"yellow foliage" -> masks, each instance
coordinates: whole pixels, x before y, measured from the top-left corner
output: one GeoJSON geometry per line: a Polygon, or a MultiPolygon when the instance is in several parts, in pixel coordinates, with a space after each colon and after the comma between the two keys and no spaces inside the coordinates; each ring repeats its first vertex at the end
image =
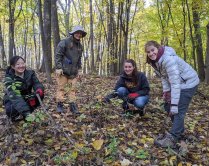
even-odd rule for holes
{"type": "Polygon", "coordinates": [[[104,140],[102,139],[98,140],[96,140],[92,143],[92,147],[93,146],[95,150],[100,150],[103,144],[104,140]]]}

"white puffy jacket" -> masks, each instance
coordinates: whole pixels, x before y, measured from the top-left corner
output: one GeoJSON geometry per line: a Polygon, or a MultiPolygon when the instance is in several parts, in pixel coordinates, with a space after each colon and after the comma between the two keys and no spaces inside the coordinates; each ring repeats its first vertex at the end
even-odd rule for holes
{"type": "Polygon", "coordinates": [[[198,76],[196,72],[191,66],[178,56],[177,56],[175,51],[172,47],[165,46],[164,48],[164,52],[159,61],[155,63],[157,67],[156,71],[155,72],[161,77],[163,88],[163,92],[170,91],[171,91],[171,104],[176,105],[178,105],[180,96],[181,89],[187,89],[192,88],[198,85],[199,84],[199,80],[198,76]]]}

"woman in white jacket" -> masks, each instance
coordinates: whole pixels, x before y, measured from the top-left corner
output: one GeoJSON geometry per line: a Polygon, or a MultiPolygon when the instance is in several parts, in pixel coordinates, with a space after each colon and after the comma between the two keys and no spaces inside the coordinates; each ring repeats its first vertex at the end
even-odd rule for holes
{"type": "Polygon", "coordinates": [[[171,130],[162,137],[158,137],[155,141],[155,145],[156,144],[162,147],[174,147],[176,143],[181,137],[184,131],[184,122],[185,116],[192,98],[197,89],[199,83],[199,79],[197,74],[195,70],[187,63],[184,60],[177,56],[175,51],[173,48],[166,46],[162,46],[155,41],[148,41],[145,45],[145,51],[147,55],[147,61],[155,70],[156,74],[160,77],[162,81],[163,91],[163,97],[165,101],[166,105],[166,110],[171,117],[172,121],[172,126],[171,130]]]}

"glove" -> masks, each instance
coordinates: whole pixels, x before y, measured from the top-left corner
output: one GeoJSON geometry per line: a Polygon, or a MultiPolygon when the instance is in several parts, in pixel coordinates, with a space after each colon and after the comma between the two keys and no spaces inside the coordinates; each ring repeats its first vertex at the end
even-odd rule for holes
{"type": "Polygon", "coordinates": [[[178,114],[178,106],[171,106],[170,110],[170,114],[173,115],[178,114]]]}
{"type": "Polygon", "coordinates": [[[108,103],[112,102],[111,101],[110,99],[114,98],[118,96],[117,92],[113,92],[111,93],[104,97],[104,98],[103,102],[108,103]]]}
{"type": "Polygon", "coordinates": [[[36,106],[36,99],[34,98],[29,98],[28,100],[28,104],[32,107],[36,106]]]}
{"type": "Polygon", "coordinates": [[[39,94],[40,97],[43,97],[44,95],[44,91],[40,88],[39,87],[36,91],[36,94],[39,94]]]}
{"type": "Polygon", "coordinates": [[[171,92],[169,91],[165,91],[167,92],[163,92],[163,98],[165,102],[170,103],[171,101],[171,92]]]}
{"type": "Polygon", "coordinates": [[[56,69],[55,73],[56,73],[57,76],[59,76],[63,75],[63,70],[61,69],[56,69]]]}
{"type": "Polygon", "coordinates": [[[128,98],[129,100],[133,100],[138,97],[141,96],[137,93],[130,93],[129,95],[128,93],[128,98]]]}

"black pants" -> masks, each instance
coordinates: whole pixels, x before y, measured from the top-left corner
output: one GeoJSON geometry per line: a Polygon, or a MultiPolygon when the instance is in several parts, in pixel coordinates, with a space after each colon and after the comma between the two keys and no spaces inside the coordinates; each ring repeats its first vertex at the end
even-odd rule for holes
{"type": "MultiPolygon", "coordinates": [[[[6,115],[10,118],[14,118],[20,115],[21,113],[23,115],[25,113],[20,110],[19,111],[14,108],[14,106],[13,106],[11,101],[9,101],[5,103],[5,107],[6,115]]],[[[36,108],[30,108],[29,112],[32,113],[35,109],[36,108]]]]}

